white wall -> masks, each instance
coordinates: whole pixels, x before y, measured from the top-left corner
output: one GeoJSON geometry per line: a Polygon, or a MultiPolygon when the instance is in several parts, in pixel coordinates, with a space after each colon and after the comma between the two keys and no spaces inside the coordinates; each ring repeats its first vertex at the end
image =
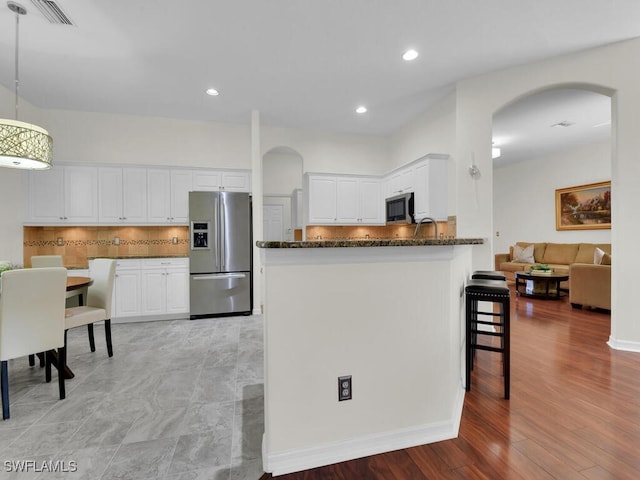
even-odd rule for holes
{"type": "Polygon", "coordinates": [[[441,153],[453,155],[455,148],[455,94],[451,94],[438,102],[426,112],[391,135],[389,139],[389,163],[387,169],[391,170],[399,167],[430,153],[441,153]]]}
{"type": "Polygon", "coordinates": [[[62,162],[143,164],[174,166],[181,165],[198,167],[251,169],[251,151],[249,117],[246,125],[241,125],[191,121],[154,117],[149,117],[52,110],[46,112],[51,135],[54,139],[54,160],[62,162]]]}
{"type": "Polygon", "coordinates": [[[295,188],[302,188],[303,178],[303,160],[301,156],[297,154],[268,153],[263,156],[263,186],[265,195],[274,194],[291,194],[295,188]]]}
{"type": "MultiPolygon", "coordinates": [[[[612,129],[612,165],[611,169],[612,191],[612,222],[611,239],[615,255],[612,268],[612,309],[610,346],[640,351],[640,321],[635,312],[635,284],[632,280],[640,265],[640,261],[635,254],[640,227],[635,210],[640,201],[640,139],[637,120],[640,109],[640,64],[637,60],[640,55],[640,38],[594,49],[503,70],[459,82],[457,86],[456,117],[456,156],[459,167],[469,162],[473,158],[483,172],[492,172],[491,147],[492,115],[505,105],[526,95],[557,86],[576,87],[589,85],[596,92],[612,95],[613,114],[612,129]],[[616,262],[615,258],[626,260],[616,262]]],[[[487,173],[479,180],[472,180],[464,169],[458,168],[457,228],[459,236],[478,236],[493,239],[493,176],[487,173]]],[[[474,268],[490,268],[493,264],[492,242],[485,247],[474,250],[474,268]]]]}
{"type": "Polygon", "coordinates": [[[611,180],[611,145],[609,140],[539,158],[535,158],[493,169],[493,208],[494,232],[500,232],[500,236],[495,236],[493,242],[494,251],[498,253],[506,253],[511,245],[518,241],[572,243],[586,242],[595,243],[611,243],[611,230],[571,230],[557,231],[555,227],[555,189],[611,180]]]}
{"type": "Polygon", "coordinates": [[[356,134],[339,134],[317,131],[275,128],[261,126],[261,145],[263,154],[276,147],[286,146],[298,152],[303,158],[303,172],[343,173],[352,174],[383,174],[387,172],[388,156],[388,138],[384,136],[379,136],[356,134]]]}

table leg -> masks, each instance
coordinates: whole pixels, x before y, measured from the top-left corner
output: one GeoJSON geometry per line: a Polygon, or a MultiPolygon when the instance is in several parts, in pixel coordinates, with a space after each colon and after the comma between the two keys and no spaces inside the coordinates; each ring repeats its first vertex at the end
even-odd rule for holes
{"type": "MultiPolygon", "coordinates": [[[[59,370],[58,365],[58,356],[57,351],[53,350],[48,354],[50,354],[51,364],[59,370]]],[[[74,374],[68,366],[65,366],[64,371],[64,378],[69,379],[74,378],[74,374]]],[[[41,352],[36,354],[40,360],[42,366],[45,362],[44,353],[41,352]]]]}

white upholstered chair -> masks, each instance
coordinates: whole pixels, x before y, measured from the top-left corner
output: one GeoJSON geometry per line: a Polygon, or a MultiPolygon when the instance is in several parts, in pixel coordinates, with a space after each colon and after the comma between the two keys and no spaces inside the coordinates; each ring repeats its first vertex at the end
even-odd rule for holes
{"type": "Polygon", "coordinates": [[[111,307],[115,273],[116,261],[111,259],[95,259],[90,263],[89,275],[94,282],[88,288],[88,293],[85,305],[66,309],[65,326],[65,348],[66,346],[66,330],[87,324],[91,352],[95,352],[95,344],[93,332],[93,324],[100,321],[104,321],[107,350],[109,358],[113,355],[111,335],[111,307]]]}
{"type": "Polygon", "coordinates": [[[33,268],[52,267],[63,267],[63,259],[61,255],[40,255],[38,256],[31,256],[31,263],[33,268]]]}
{"type": "Polygon", "coordinates": [[[58,349],[58,358],[57,362],[60,400],[65,398],[64,374],[62,368],[66,363],[64,346],[65,298],[67,272],[65,268],[52,267],[48,268],[11,270],[3,273],[1,281],[2,288],[0,296],[0,349],[3,420],[9,417],[8,360],[28,355],[34,352],[45,352],[46,364],[46,381],[51,381],[51,350],[58,349]]]}

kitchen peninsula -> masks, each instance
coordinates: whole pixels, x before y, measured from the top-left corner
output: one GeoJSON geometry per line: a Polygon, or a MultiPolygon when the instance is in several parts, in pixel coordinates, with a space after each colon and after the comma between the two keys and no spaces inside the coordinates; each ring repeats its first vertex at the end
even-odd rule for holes
{"type": "Polygon", "coordinates": [[[266,471],[277,475],[383,452],[452,438],[457,435],[464,397],[464,300],[462,296],[465,281],[472,271],[472,247],[485,241],[479,238],[306,241],[302,242],[256,242],[261,251],[264,293],[265,355],[265,432],[263,442],[263,465],[266,471]],[[338,401],[340,376],[352,376],[352,400],[338,401]]]}

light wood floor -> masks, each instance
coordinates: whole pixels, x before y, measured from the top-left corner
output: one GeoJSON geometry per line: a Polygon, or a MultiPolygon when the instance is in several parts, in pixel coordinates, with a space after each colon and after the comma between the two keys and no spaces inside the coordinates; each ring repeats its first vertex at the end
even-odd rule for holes
{"type": "MultiPolygon", "coordinates": [[[[610,333],[610,315],[602,312],[572,309],[566,298],[560,301],[535,300],[515,296],[512,290],[512,331],[511,400],[503,400],[500,354],[479,351],[472,379],[472,391],[467,393],[458,438],[428,445],[388,453],[278,477],[283,480],[335,480],[506,479],[640,479],[640,354],[611,350],[606,343],[610,333]]],[[[271,479],[266,473],[261,480],[271,479]]]]}

